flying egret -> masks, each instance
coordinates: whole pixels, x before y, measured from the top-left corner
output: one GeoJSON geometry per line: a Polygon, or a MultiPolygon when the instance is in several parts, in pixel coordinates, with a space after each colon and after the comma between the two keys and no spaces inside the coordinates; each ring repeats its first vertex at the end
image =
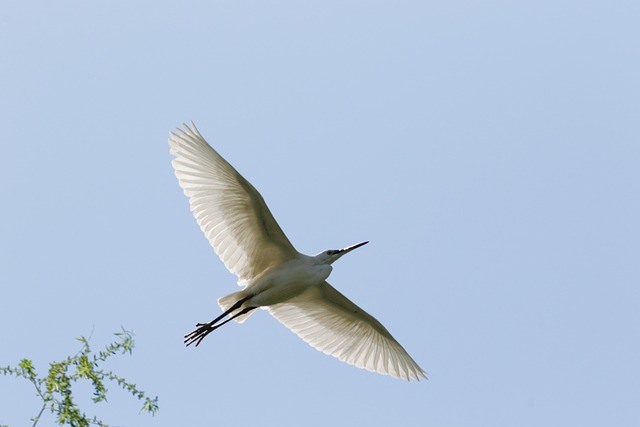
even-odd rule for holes
{"type": "Polygon", "coordinates": [[[292,245],[275,220],[259,192],[208,144],[191,121],[191,126],[186,125],[170,134],[171,153],[176,157],[172,162],[179,183],[189,200],[192,213],[217,254],[229,270],[238,277],[238,284],[244,289],[217,299],[223,313],[210,322],[197,324],[195,330],[185,336],[185,344],[198,346],[209,333],[233,319],[241,324],[259,307],[264,307],[279,321],[316,349],[357,367],[407,380],[426,377],[425,373],[381,323],[356,305],[325,281],[333,270],[331,264],[349,252],[369,242],[364,242],[341,249],[324,251],[314,256],[301,255],[292,245]]]}

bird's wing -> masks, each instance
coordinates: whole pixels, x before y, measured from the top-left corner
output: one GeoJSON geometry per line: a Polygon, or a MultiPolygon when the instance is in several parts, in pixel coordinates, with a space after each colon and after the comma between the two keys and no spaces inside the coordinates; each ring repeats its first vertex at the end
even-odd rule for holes
{"type": "Polygon", "coordinates": [[[170,135],[169,142],[172,154],[176,157],[172,162],[175,173],[184,192],[189,198],[191,209],[199,225],[220,258],[230,271],[238,276],[240,285],[264,272],[270,267],[295,257],[297,252],[277,223],[259,192],[205,141],[192,122],[191,126],[185,125],[170,135]]]}
{"type": "Polygon", "coordinates": [[[325,282],[307,290],[302,294],[286,302],[267,307],[270,313],[279,321],[313,347],[340,360],[357,367],[407,380],[413,379],[426,378],[426,374],[380,322],[353,303],[329,284],[325,282]]]}

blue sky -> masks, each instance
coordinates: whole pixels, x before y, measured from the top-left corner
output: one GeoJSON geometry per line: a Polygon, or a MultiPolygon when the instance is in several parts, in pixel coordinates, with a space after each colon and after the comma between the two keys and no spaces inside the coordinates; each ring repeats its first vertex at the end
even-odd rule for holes
{"type": "MultiPolygon", "coordinates": [[[[138,413],[139,404],[112,386],[109,404],[85,408],[119,426],[236,425],[260,422],[264,425],[481,426],[639,425],[640,385],[640,222],[640,6],[630,1],[469,2],[370,1],[62,2],[8,2],[0,12],[0,115],[2,123],[0,254],[0,365],[15,364],[26,356],[41,368],[78,350],[76,336],[91,334],[94,347],[103,346],[123,326],[136,332],[137,346],[132,357],[122,357],[108,365],[160,399],[160,413],[154,418],[138,413]],[[259,189],[297,250],[310,254],[367,240],[372,243],[337,262],[329,282],[384,323],[431,377],[428,382],[408,383],[351,367],[312,349],[263,311],[242,325],[230,324],[212,334],[198,349],[183,348],[182,335],[219,312],[215,298],[236,290],[235,278],[226,271],[199,230],[170,166],[167,132],[192,119],[208,141],[259,189]]],[[[0,424],[23,425],[39,408],[31,386],[13,379],[0,377],[0,424]]]]}

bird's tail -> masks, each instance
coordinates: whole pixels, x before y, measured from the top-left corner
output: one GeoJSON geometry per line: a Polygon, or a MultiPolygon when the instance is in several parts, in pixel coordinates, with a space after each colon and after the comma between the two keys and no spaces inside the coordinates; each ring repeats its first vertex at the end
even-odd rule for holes
{"type": "MultiPolygon", "coordinates": [[[[240,291],[232,293],[226,296],[220,297],[217,301],[224,313],[228,310],[236,303],[247,296],[244,291],[240,291]]],[[[252,310],[245,314],[237,317],[233,320],[239,323],[242,323],[248,319],[256,310],[252,310]]],[[[236,312],[245,307],[243,306],[236,310],[236,312]]],[[[234,312],[229,315],[233,316],[234,312]]]]}

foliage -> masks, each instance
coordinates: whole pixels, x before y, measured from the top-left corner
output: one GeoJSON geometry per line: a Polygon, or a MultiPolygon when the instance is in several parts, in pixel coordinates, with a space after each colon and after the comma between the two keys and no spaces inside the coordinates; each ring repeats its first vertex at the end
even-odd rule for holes
{"type": "Polygon", "coordinates": [[[134,384],[110,371],[99,369],[99,365],[118,352],[131,354],[135,344],[132,332],[123,329],[121,333],[115,333],[117,340],[107,346],[97,354],[93,354],[88,341],[84,336],[76,339],[82,343],[82,348],[76,355],[67,357],[64,361],[50,363],[49,373],[44,377],[39,376],[31,360],[23,359],[17,367],[0,367],[0,373],[24,378],[33,384],[43,404],[39,412],[32,420],[35,427],[45,410],[49,409],[60,425],[68,425],[74,427],[84,427],[92,425],[108,427],[105,423],[94,416],[90,417],[78,407],[74,400],[72,385],[81,379],[89,380],[93,387],[93,403],[107,401],[107,389],[104,382],[110,381],[116,383],[120,387],[144,402],[140,412],[150,412],[153,416],[158,410],[158,398],[150,399],[134,384]]]}

